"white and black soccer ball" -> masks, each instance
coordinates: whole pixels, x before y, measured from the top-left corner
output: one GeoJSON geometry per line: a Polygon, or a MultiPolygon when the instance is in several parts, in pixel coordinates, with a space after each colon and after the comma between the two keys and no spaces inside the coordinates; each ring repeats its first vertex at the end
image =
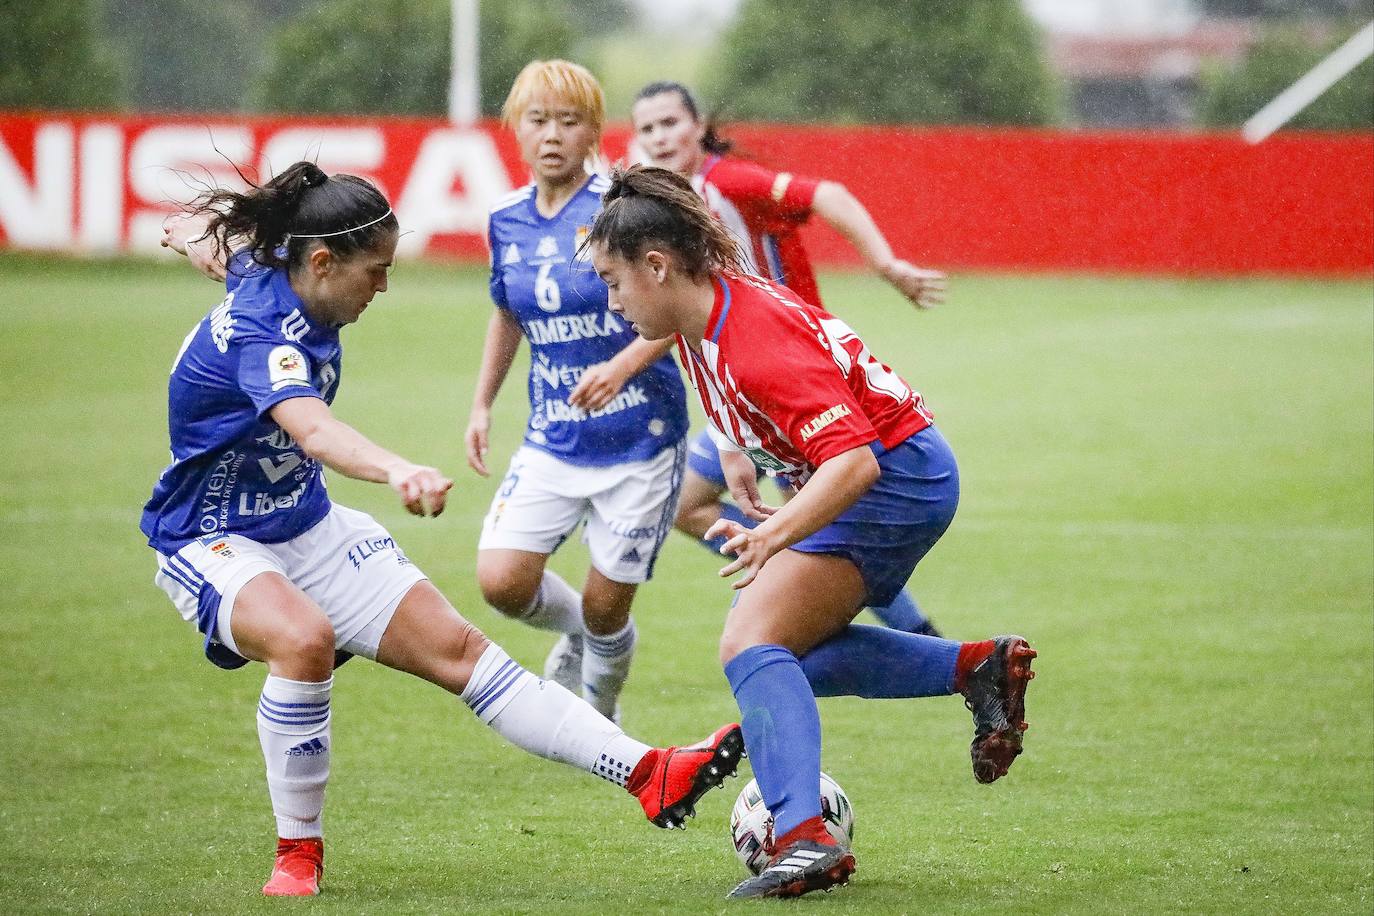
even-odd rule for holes
{"type": "MultiPolygon", "coordinates": [[[[769,857],[766,851],[773,838],[773,817],[765,805],[756,781],[751,779],[739,794],[730,815],[730,830],[736,854],[740,860],[751,873],[758,874],[767,863],[769,857]]],[[[846,846],[852,845],[853,825],[853,810],[849,799],[841,787],[828,775],[822,772],[820,780],[822,817],[830,834],[840,843],[846,846]]]]}

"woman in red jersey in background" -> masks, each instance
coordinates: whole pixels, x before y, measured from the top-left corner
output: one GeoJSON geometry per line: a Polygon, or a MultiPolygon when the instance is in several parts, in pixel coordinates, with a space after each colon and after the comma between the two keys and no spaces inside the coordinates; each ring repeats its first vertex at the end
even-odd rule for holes
{"type": "Polygon", "coordinates": [[[774,825],[768,866],[730,892],[733,898],[794,896],[845,883],[855,868],[854,854],[827,833],[820,809],[820,723],[815,696],[898,698],[962,694],[974,717],[975,735],[970,749],[975,778],[986,784],[1003,776],[1022,749],[1024,698],[1034,651],[1015,635],[967,643],[850,623],[862,606],[887,604],[952,521],[959,495],[958,466],[919,394],[874,355],[845,323],[779,285],[741,272],[740,247],[683,177],[663,169],[637,166],[614,176],[587,242],[596,270],[608,286],[610,311],[625,317],[647,341],[676,336],[680,355],[712,425],[723,439],[722,458],[729,486],[758,527],[721,519],[706,534],[724,538],[723,552],[735,556],[720,575],[740,574],[720,644],[720,657],[740,709],[745,746],[774,825]],[[761,504],[756,485],[756,466],[781,474],[799,490],[780,510],[761,504]]]}
{"type": "MultiPolygon", "coordinates": [[[[690,180],[711,211],[741,242],[745,268],[790,289],[808,303],[823,305],[815,274],[798,232],[814,213],[844,236],[874,271],[921,310],[942,303],[947,283],[943,273],[918,267],[896,256],[865,207],[841,183],[775,171],[757,163],[728,155],[732,146],[701,118],[693,94],[679,82],[661,81],[648,84],[638,94],[631,113],[639,157],[645,164],[666,168],[690,180]]],[[[675,525],[681,531],[719,550],[719,539],[706,539],[705,532],[721,517],[748,524],[740,509],[720,499],[726,490],[716,440],[708,429],[692,440],[675,525]]],[[[939,635],[905,588],[887,606],[872,609],[887,626],[911,632],[939,635]]]]}

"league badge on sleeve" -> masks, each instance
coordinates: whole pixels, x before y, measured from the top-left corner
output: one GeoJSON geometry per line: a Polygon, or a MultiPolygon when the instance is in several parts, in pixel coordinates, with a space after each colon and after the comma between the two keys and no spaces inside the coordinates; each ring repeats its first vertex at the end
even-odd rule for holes
{"type": "Polygon", "coordinates": [[[280,345],[271,351],[268,358],[268,369],[269,379],[273,391],[292,385],[310,385],[310,379],[308,365],[304,356],[297,348],[287,345],[280,345]]]}

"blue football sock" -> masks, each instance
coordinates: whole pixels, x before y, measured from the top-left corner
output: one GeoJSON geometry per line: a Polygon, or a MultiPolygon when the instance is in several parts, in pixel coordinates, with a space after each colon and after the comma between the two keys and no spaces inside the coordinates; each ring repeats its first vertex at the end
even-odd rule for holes
{"type": "MultiPolygon", "coordinates": [[[[757,523],[746,516],[738,506],[732,503],[719,502],[721,510],[721,518],[730,520],[750,529],[754,528],[757,523]]],[[[702,538],[701,543],[717,554],[729,538],[722,535],[712,538],[702,538]]]]}
{"type": "Polygon", "coordinates": [[[909,698],[952,694],[960,642],[906,633],[884,628],[851,624],[838,634],[815,648],[800,659],[800,665],[815,696],[857,696],[867,698],[909,698]]]}
{"type": "Polygon", "coordinates": [[[774,817],[774,836],[782,836],[803,822],[821,814],[819,785],[821,741],[820,721],[814,697],[796,658],[789,650],[777,645],[755,645],[743,651],[723,667],[741,712],[741,722],[746,749],[764,801],[774,817]]]}
{"type": "Polygon", "coordinates": [[[929,625],[929,621],[917,604],[907,588],[903,588],[892,603],[886,606],[872,606],[870,609],[886,627],[909,633],[921,632],[929,625]]]}

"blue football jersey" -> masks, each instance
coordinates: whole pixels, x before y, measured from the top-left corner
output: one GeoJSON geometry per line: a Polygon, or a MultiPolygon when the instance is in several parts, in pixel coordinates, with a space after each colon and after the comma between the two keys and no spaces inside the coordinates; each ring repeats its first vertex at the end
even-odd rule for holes
{"type": "Polygon", "coordinates": [[[532,351],[528,391],[531,410],[525,442],[576,466],[603,466],[649,458],[685,436],[688,420],[684,387],[673,359],[667,355],[630,380],[611,403],[590,414],[567,403],[585,368],[611,359],[638,336],[607,308],[607,289],[585,254],[577,255],[601,206],[601,196],[610,185],[605,178],[593,175],[553,218],[543,217],[536,208],[534,184],[524,187],[499,200],[490,212],[489,241],[492,259],[490,290],[495,305],[508,310],[518,320],[532,351]]]}
{"type": "Polygon", "coordinates": [[[145,508],[140,526],[150,545],[168,556],[196,538],[233,532],[267,544],[294,538],[321,521],[330,510],[322,470],[267,413],[276,404],[294,397],[316,397],[332,403],[342,365],[338,330],[308,321],[303,304],[290,286],[286,272],[251,263],[240,252],[229,273],[226,297],[188,334],[175,361],[169,384],[169,427],[173,462],[163,471],[145,508]]]}

